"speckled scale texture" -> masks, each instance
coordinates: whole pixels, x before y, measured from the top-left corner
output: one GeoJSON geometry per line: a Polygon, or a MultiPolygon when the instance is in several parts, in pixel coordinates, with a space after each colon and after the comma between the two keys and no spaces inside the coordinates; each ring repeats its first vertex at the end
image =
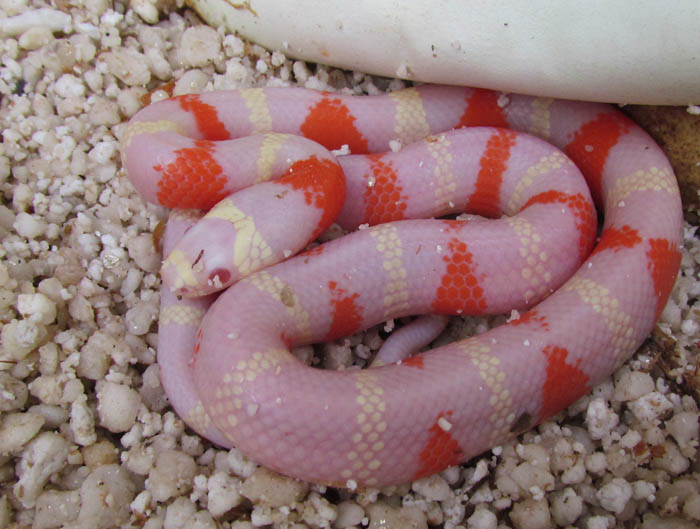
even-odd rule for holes
{"type": "Polygon", "coordinates": [[[131,120],[123,141],[123,160],[135,187],[149,200],[174,208],[166,234],[158,356],[164,388],[176,410],[192,428],[222,446],[236,446],[258,462],[291,476],[334,485],[382,486],[420,478],[466,460],[541,422],[581,397],[629,357],[649,333],[667,299],[679,267],[682,218],[677,185],[668,161],[648,136],[615,109],[604,105],[501,94],[481,89],[425,86],[378,96],[348,96],[290,88],[216,92],[175,98],[146,107],[131,120]],[[515,308],[520,317],[475,337],[393,362],[401,350],[413,351],[418,335],[441,328],[441,319],[430,320],[420,332],[397,334],[387,361],[365,370],[331,372],[306,367],[289,353],[293,346],[343,337],[385,320],[406,315],[508,313],[515,308]],[[349,230],[372,225],[309,251],[304,249],[334,221],[349,230]],[[606,219],[596,248],[595,202],[606,219]],[[462,212],[475,214],[465,220],[435,220],[431,218],[462,212]],[[203,219],[189,208],[208,210],[203,219]]]}

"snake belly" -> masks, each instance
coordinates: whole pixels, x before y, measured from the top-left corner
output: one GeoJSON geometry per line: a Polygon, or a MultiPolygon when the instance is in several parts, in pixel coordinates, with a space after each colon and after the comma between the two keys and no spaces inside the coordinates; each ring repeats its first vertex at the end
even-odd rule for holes
{"type": "Polygon", "coordinates": [[[221,446],[235,446],[263,465],[296,478],[342,486],[381,486],[414,480],[464,461],[532,427],[571,404],[623,363],[649,334],[667,300],[679,268],[682,231],[681,203],[674,174],[660,148],[637,126],[612,106],[498,93],[489,90],[427,85],[375,96],[342,95],[295,88],[263,88],[180,96],[151,105],[134,115],[123,136],[123,162],[135,187],[147,200],[174,208],[165,237],[158,357],[163,385],[176,411],[196,431],[221,446]],[[477,336],[413,355],[420,332],[397,334],[391,349],[407,353],[362,370],[326,371],[304,365],[289,352],[293,347],[345,337],[388,319],[421,314],[499,314],[516,310],[507,323],[477,336]],[[307,250],[308,245],[334,222],[353,233],[307,250]],[[463,212],[474,214],[459,221],[433,218],[463,212]],[[597,238],[595,205],[605,221],[597,238]]]}

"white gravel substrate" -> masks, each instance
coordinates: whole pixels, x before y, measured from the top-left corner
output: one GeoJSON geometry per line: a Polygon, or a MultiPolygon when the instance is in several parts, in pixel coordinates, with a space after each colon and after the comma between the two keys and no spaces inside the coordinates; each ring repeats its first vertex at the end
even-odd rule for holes
{"type": "MultiPolygon", "coordinates": [[[[178,2],[133,1],[133,12],[125,1],[91,0],[0,0],[0,116],[3,140],[0,149],[0,313],[2,321],[0,360],[0,528],[90,528],[129,527],[149,529],[274,527],[296,529],[319,527],[525,529],[560,527],[587,529],[635,528],[695,528],[700,524],[700,464],[697,457],[700,324],[700,247],[695,226],[687,226],[682,272],[656,337],[610,379],[549,423],[464,465],[402,487],[356,492],[332,489],[296,482],[261,469],[234,450],[219,450],[190,432],[166,405],[155,362],[160,260],[151,235],[167,211],[142,202],[126,179],[120,166],[119,141],[126,121],[150,98],[222,88],[295,84],[315,88],[370,94],[403,84],[296,62],[205,26],[189,11],[164,12],[178,2]]],[[[381,342],[377,328],[336,345],[298,351],[300,357],[330,367],[362,363],[381,342]]],[[[479,331],[500,318],[455,323],[451,332],[479,331]]]]}

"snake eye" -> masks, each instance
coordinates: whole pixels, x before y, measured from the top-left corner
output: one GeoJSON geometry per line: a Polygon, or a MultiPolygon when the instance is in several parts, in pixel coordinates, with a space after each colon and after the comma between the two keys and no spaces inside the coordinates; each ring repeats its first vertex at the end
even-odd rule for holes
{"type": "Polygon", "coordinates": [[[220,284],[222,285],[227,283],[231,279],[231,275],[230,271],[224,268],[217,268],[210,273],[208,277],[209,282],[213,284],[220,284]]]}

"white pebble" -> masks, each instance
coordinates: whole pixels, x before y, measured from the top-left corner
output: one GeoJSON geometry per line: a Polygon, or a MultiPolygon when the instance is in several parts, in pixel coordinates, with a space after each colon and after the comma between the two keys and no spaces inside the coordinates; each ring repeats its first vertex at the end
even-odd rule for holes
{"type": "Polygon", "coordinates": [[[624,509],[627,503],[632,498],[632,487],[625,479],[619,478],[613,478],[610,482],[603,486],[597,491],[596,496],[602,507],[607,510],[616,514],[620,514],[624,509]]]}
{"type": "Polygon", "coordinates": [[[78,517],[80,506],[80,493],[76,490],[66,491],[48,490],[40,495],[37,499],[32,529],[46,529],[55,528],[61,526],[67,526],[78,517]]]}
{"type": "Polygon", "coordinates": [[[89,322],[94,320],[94,311],[90,302],[82,295],[77,295],[71,299],[69,303],[69,314],[75,319],[82,322],[89,322]]]}
{"type": "Polygon", "coordinates": [[[126,278],[124,280],[120,288],[120,294],[124,297],[128,297],[136,292],[141,283],[144,274],[143,271],[139,270],[135,268],[130,268],[127,272],[126,278]]]}
{"type": "Polygon", "coordinates": [[[693,319],[684,319],[681,324],[680,329],[683,334],[691,336],[697,334],[700,329],[700,324],[693,319]]]}
{"type": "Polygon", "coordinates": [[[312,508],[304,508],[303,520],[309,525],[315,527],[329,527],[331,523],[337,518],[337,506],[330,503],[327,499],[323,497],[316,491],[312,491],[304,504],[312,508]]]}
{"type": "Polygon", "coordinates": [[[117,103],[105,97],[96,97],[93,102],[88,114],[89,119],[91,124],[96,125],[101,125],[110,126],[118,124],[121,120],[119,113],[119,107],[117,103]]]}
{"type": "Polygon", "coordinates": [[[12,16],[20,13],[27,9],[28,0],[0,0],[0,8],[4,10],[6,16],[12,16]]]}
{"type": "Polygon", "coordinates": [[[354,501],[347,500],[337,504],[337,516],[332,526],[336,529],[342,529],[355,526],[360,526],[365,515],[364,509],[354,501]]]}
{"type": "Polygon", "coordinates": [[[434,501],[445,501],[454,495],[448,484],[443,477],[438,474],[436,474],[416,481],[411,485],[412,490],[425,497],[426,499],[434,501]]]}
{"type": "Polygon", "coordinates": [[[159,12],[155,0],[130,0],[129,7],[145,21],[149,24],[154,24],[158,22],[159,18],[159,12]]]}
{"type": "MultiPolygon", "coordinates": [[[[16,210],[23,210],[28,208],[33,198],[34,193],[30,186],[23,183],[21,183],[16,185],[13,191],[12,202],[16,210]]],[[[13,172],[16,173],[16,168],[13,172]]],[[[47,134],[46,133],[42,131],[43,134],[47,134]]]]}
{"type": "Polygon", "coordinates": [[[545,471],[550,471],[550,458],[547,449],[537,444],[526,444],[524,445],[518,445],[516,448],[518,455],[533,466],[545,471]]]}
{"type": "Polygon", "coordinates": [[[15,378],[6,372],[0,370],[0,411],[5,412],[21,409],[25,404],[29,395],[28,389],[25,383],[15,378]]]}
{"type": "Polygon", "coordinates": [[[177,81],[173,90],[173,95],[180,95],[198,93],[203,92],[210,78],[205,73],[200,70],[192,69],[194,70],[189,70],[177,81]]]}
{"type": "Polygon", "coordinates": [[[81,505],[78,520],[82,527],[88,527],[98,529],[105,529],[119,526],[128,520],[130,515],[130,505],[135,495],[135,485],[131,480],[127,470],[115,464],[97,466],[83,482],[80,489],[81,505]]]}
{"type": "Polygon", "coordinates": [[[28,29],[27,31],[23,32],[18,41],[19,47],[29,51],[38,49],[48,44],[54,40],[52,32],[50,28],[46,26],[36,26],[28,29]]]}
{"type": "Polygon", "coordinates": [[[34,239],[43,235],[46,231],[47,227],[47,223],[43,220],[25,212],[19,212],[16,217],[13,226],[19,235],[28,239],[34,239]]]}
{"type": "Polygon", "coordinates": [[[596,452],[585,457],[585,465],[587,470],[591,473],[601,475],[607,468],[607,459],[604,453],[600,452],[596,452]]]}
{"type": "Polygon", "coordinates": [[[651,462],[651,466],[657,469],[661,469],[666,471],[673,475],[678,475],[686,471],[690,465],[689,459],[682,454],[676,444],[671,441],[667,441],[660,444],[662,453],[660,457],[654,457],[651,462]]]}
{"type": "Polygon", "coordinates": [[[9,36],[16,36],[25,32],[33,27],[44,26],[55,32],[61,31],[68,33],[72,18],[70,14],[64,12],[59,10],[48,8],[42,8],[28,11],[11,17],[0,19],[0,33],[9,36]]]}
{"type": "Polygon", "coordinates": [[[419,529],[428,529],[428,525],[425,513],[417,507],[395,507],[383,502],[379,501],[369,505],[366,509],[370,522],[369,529],[390,528],[388,527],[419,529]]]}
{"type": "Polygon", "coordinates": [[[95,431],[95,423],[93,413],[87,403],[87,396],[83,394],[73,401],[70,408],[70,426],[73,434],[73,438],[76,443],[82,446],[89,446],[95,443],[97,439],[97,435],[95,431]]]}
{"type": "Polygon", "coordinates": [[[673,298],[671,297],[664,308],[661,315],[661,321],[669,323],[673,329],[678,329],[681,325],[683,313],[682,308],[678,304],[674,302],[673,298]]]}
{"type": "Polygon", "coordinates": [[[209,512],[216,517],[221,515],[240,504],[242,500],[242,498],[239,492],[241,481],[231,476],[225,472],[217,471],[209,478],[208,483],[207,504],[209,512]]]}
{"type": "Polygon", "coordinates": [[[85,86],[82,80],[71,74],[63,74],[56,82],[53,86],[57,94],[63,98],[76,97],[81,97],[85,95],[85,86]]]}
{"type": "Polygon", "coordinates": [[[216,30],[208,26],[202,25],[185,29],[180,44],[180,56],[183,63],[186,67],[201,67],[216,60],[220,51],[220,39],[216,30]]]}
{"type": "Polygon", "coordinates": [[[471,516],[467,519],[468,529],[496,529],[498,521],[496,515],[487,508],[477,508],[471,516]]]}
{"type": "Polygon", "coordinates": [[[64,376],[60,375],[43,375],[34,379],[28,386],[32,395],[45,404],[54,405],[58,405],[64,402],[64,392],[66,380],[64,376]]]}
{"type": "Polygon", "coordinates": [[[644,422],[653,421],[657,419],[673,408],[673,404],[661,393],[654,391],[643,396],[629,403],[628,406],[637,419],[644,422]]]}
{"type": "Polygon", "coordinates": [[[441,472],[441,474],[446,481],[451,485],[455,485],[459,481],[461,474],[461,470],[459,466],[453,466],[448,468],[441,472]]]}
{"type": "MultiPolygon", "coordinates": [[[[91,37],[86,33],[80,33],[70,36],[70,43],[72,46],[72,54],[76,62],[87,63],[93,60],[96,55],[97,49],[91,37]]],[[[93,5],[99,2],[92,2],[93,5]]]]}
{"type": "Polygon", "coordinates": [[[57,313],[57,307],[55,302],[43,294],[39,293],[33,294],[20,294],[17,298],[17,310],[25,317],[32,321],[45,325],[51,324],[55,320],[57,313]]]}
{"type": "Polygon", "coordinates": [[[29,412],[25,413],[13,413],[4,416],[0,429],[0,455],[8,455],[19,450],[36,435],[44,424],[44,419],[41,415],[34,413],[29,412]]]}
{"type": "Polygon", "coordinates": [[[94,69],[93,70],[89,70],[84,73],[83,77],[89,89],[93,92],[101,92],[103,89],[104,81],[103,77],[101,73],[94,69]]]}
{"type": "Polygon", "coordinates": [[[543,491],[553,490],[555,481],[554,476],[549,472],[535,466],[530,463],[526,462],[517,466],[510,474],[511,477],[523,491],[529,491],[535,487],[543,491]]]}
{"type": "Polygon", "coordinates": [[[690,495],[685,501],[683,507],[683,514],[689,518],[696,521],[700,520],[700,493],[696,492],[690,495]]]}
{"type": "Polygon", "coordinates": [[[185,525],[185,529],[219,529],[221,526],[215,522],[212,516],[209,512],[204,510],[200,510],[188,519],[185,525]]]}
{"type": "Polygon", "coordinates": [[[610,408],[609,408],[604,400],[600,398],[594,398],[589,405],[586,414],[586,422],[590,436],[596,440],[601,439],[608,434],[613,428],[617,426],[619,419],[618,415],[610,408]]]}
{"type": "Polygon", "coordinates": [[[113,443],[107,440],[101,440],[89,446],[87,446],[81,450],[84,465],[91,469],[94,469],[102,465],[117,463],[119,456],[118,450],[113,443]]]}
{"type": "Polygon", "coordinates": [[[18,320],[14,319],[3,326],[0,334],[2,345],[0,352],[0,360],[19,361],[26,357],[32,350],[40,346],[47,336],[47,331],[45,326],[35,321],[27,319],[18,320]]]}
{"type": "Polygon", "coordinates": [[[308,484],[285,476],[280,475],[263,467],[259,467],[255,472],[244,481],[240,489],[240,493],[255,503],[263,502],[271,507],[282,507],[300,501],[306,496],[308,489],[308,484]]]}
{"type": "Polygon", "coordinates": [[[295,77],[298,83],[302,84],[306,82],[311,75],[311,72],[304,61],[295,61],[292,68],[295,77]]]}
{"type": "Polygon", "coordinates": [[[125,313],[124,318],[128,331],[133,334],[139,336],[145,335],[149,331],[151,326],[156,319],[158,314],[158,308],[154,302],[140,301],[125,313]]]}
{"type": "Polygon", "coordinates": [[[646,481],[641,480],[637,480],[632,483],[633,495],[634,500],[642,501],[653,502],[655,497],[656,488],[654,484],[646,481]]]}
{"type": "Polygon", "coordinates": [[[104,61],[110,73],[129,86],[145,86],[151,79],[151,74],[145,56],[133,48],[116,48],[100,55],[100,59],[104,61]]]}
{"type": "Polygon", "coordinates": [[[586,479],[587,472],[585,465],[584,458],[580,456],[575,458],[575,463],[571,466],[562,472],[561,477],[562,483],[571,485],[581,483],[586,479]]]}
{"type": "MultiPolygon", "coordinates": [[[[58,101],[57,108],[58,114],[63,117],[73,116],[75,115],[82,114],[85,109],[85,99],[80,96],[70,96],[58,101]]],[[[49,146],[56,142],[49,135],[50,141],[42,141],[43,144],[49,146]]]]}
{"type": "Polygon", "coordinates": [[[59,160],[66,160],[70,159],[77,145],[77,144],[74,138],[70,136],[64,136],[57,145],[53,148],[52,153],[53,157],[59,160]]]}
{"type": "Polygon", "coordinates": [[[92,335],[81,349],[79,363],[77,367],[78,374],[83,377],[94,380],[101,380],[105,375],[109,365],[109,357],[121,348],[116,339],[109,335],[98,330],[92,335]]]}
{"type": "Polygon", "coordinates": [[[142,476],[148,475],[153,465],[155,458],[153,447],[151,446],[146,447],[139,444],[137,428],[133,428],[130,432],[122,436],[121,443],[124,447],[133,447],[122,456],[125,465],[127,469],[137,475],[142,476]]]}
{"type": "Polygon", "coordinates": [[[567,526],[573,524],[583,512],[583,508],[584,502],[582,497],[578,495],[573,488],[568,487],[552,495],[551,510],[553,518],[556,524],[561,527],[567,526]]]}
{"type": "Polygon", "coordinates": [[[250,460],[241,452],[235,448],[231,448],[227,453],[223,454],[222,460],[223,459],[226,465],[231,472],[238,476],[246,478],[252,475],[255,471],[257,467],[257,464],[250,460]]]}
{"type": "Polygon", "coordinates": [[[130,507],[131,512],[145,518],[148,513],[150,509],[150,504],[152,499],[151,495],[148,491],[144,490],[137,494],[133,501],[131,502],[130,507]]]}
{"type": "Polygon", "coordinates": [[[516,529],[551,529],[551,514],[546,500],[527,499],[514,504],[509,516],[513,524],[516,529]]]}
{"type": "Polygon", "coordinates": [[[586,522],[585,529],[611,529],[615,526],[615,520],[608,516],[595,515],[589,517],[586,522]]]}
{"type": "Polygon", "coordinates": [[[183,529],[187,528],[187,521],[196,513],[196,507],[190,500],[185,497],[179,497],[174,500],[167,508],[165,519],[163,525],[163,529],[183,529]]]}
{"type": "Polygon", "coordinates": [[[102,426],[115,433],[128,431],[135,421],[141,401],[140,395],[133,389],[125,385],[103,381],[97,382],[97,410],[99,419],[102,426]]]}
{"type": "Polygon", "coordinates": [[[160,258],[159,254],[155,249],[153,243],[153,237],[149,234],[142,234],[127,241],[127,249],[130,258],[134,260],[138,267],[147,272],[158,272],[160,265],[160,258]]]}
{"type": "Polygon", "coordinates": [[[653,391],[654,391],[654,383],[652,377],[647,373],[632,371],[626,371],[615,384],[614,400],[629,401],[637,399],[653,391]]]}
{"type": "Polygon", "coordinates": [[[637,446],[640,441],[642,441],[642,437],[641,433],[635,430],[629,430],[620,440],[620,445],[627,449],[632,449],[637,446]]]}
{"type": "MultiPolygon", "coordinates": [[[[111,9],[105,10],[107,6],[105,4],[100,20],[101,24],[108,26],[114,26],[120,23],[124,19],[124,15],[111,9]]],[[[104,0],[98,0],[98,2],[103,3],[106,1],[104,0]]]]}
{"type": "Polygon", "coordinates": [[[17,474],[19,478],[13,487],[13,492],[22,505],[27,508],[33,507],[45,484],[52,475],[65,467],[70,450],[70,445],[62,436],[54,432],[44,432],[30,442],[22,454],[22,458],[16,467],[17,474]]]}
{"type": "Polygon", "coordinates": [[[42,375],[53,374],[57,371],[59,356],[59,350],[57,344],[53,342],[49,342],[39,347],[39,370],[42,375]]]}
{"type": "Polygon", "coordinates": [[[268,66],[266,62],[262,59],[258,59],[258,60],[255,67],[257,72],[263,74],[267,72],[268,68],[268,66]]]}
{"type": "Polygon", "coordinates": [[[672,417],[670,420],[666,421],[666,429],[674,438],[680,447],[691,445],[692,441],[697,441],[700,433],[698,430],[698,412],[680,412],[672,417]]]}
{"type": "MultiPolygon", "coordinates": [[[[162,388],[159,373],[159,366],[156,364],[151,364],[144,372],[142,378],[142,385],[139,391],[143,401],[150,410],[160,411],[168,405],[168,400],[162,388]]],[[[194,456],[196,451],[201,454],[201,441],[199,437],[195,436],[190,438],[192,439],[192,446],[191,450],[186,450],[185,442],[188,437],[182,437],[183,449],[194,456]]]]}
{"type": "Polygon", "coordinates": [[[163,502],[175,496],[180,496],[189,492],[192,488],[196,470],[196,465],[192,457],[182,452],[171,450],[165,450],[158,454],[156,460],[155,465],[150,472],[146,483],[146,487],[151,493],[155,501],[159,502],[163,502]]]}
{"type": "Polygon", "coordinates": [[[243,41],[238,37],[234,35],[229,34],[224,37],[223,44],[224,50],[229,57],[239,57],[243,56],[245,49],[245,45],[243,41]]]}
{"type": "Polygon", "coordinates": [[[89,159],[100,165],[105,164],[111,160],[114,157],[118,150],[117,142],[111,141],[101,141],[92,148],[88,154],[89,159]]]}
{"type": "Polygon", "coordinates": [[[43,404],[37,404],[29,408],[29,411],[41,415],[45,422],[44,427],[49,428],[57,428],[68,420],[68,413],[63,407],[43,404]]]}
{"type": "Polygon", "coordinates": [[[270,61],[273,66],[276,67],[282,66],[286,60],[286,56],[282,53],[279,51],[273,51],[270,61]]]}
{"type": "Polygon", "coordinates": [[[117,97],[117,102],[121,111],[126,117],[130,117],[138,111],[141,107],[140,97],[146,94],[146,90],[141,87],[132,87],[121,90],[117,97]]]}

